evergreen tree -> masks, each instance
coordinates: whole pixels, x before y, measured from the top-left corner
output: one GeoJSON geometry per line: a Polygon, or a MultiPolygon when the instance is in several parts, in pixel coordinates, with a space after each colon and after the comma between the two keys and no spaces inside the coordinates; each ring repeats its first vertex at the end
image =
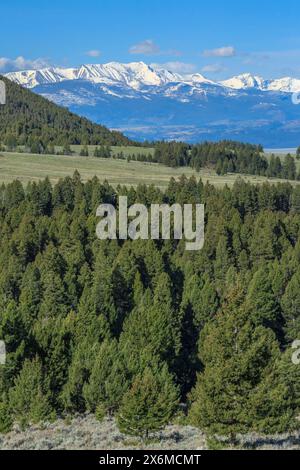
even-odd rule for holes
{"type": "Polygon", "coordinates": [[[285,352],[280,356],[277,366],[277,372],[280,382],[287,388],[288,392],[286,396],[286,399],[290,406],[296,416],[299,416],[300,408],[300,374],[299,351],[299,345],[297,341],[295,348],[292,344],[286,348],[285,352]]]}
{"type": "Polygon", "coordinates": [[[0,401],[0,434],[4,434],[9,432],[12,428],[13,423],[10,411],[7,403],[0,401]]]}
{"type": "Polygon", "coordinates": [[[277,217],[272,212],[266,211],[260,213],[256,219],[254,226],[253,236],[251,241],[250,248],[251,256],[252,260],[255,265],[263,264],[280,256],[280,252],[281,248],[280,243],[280,225],[277,217]]]}
{"type": "Polygon", "coordinates": [[[227,237],[221,236],[218,242],[216,249],[216,259],[214,263],[215,276],[217,285],[220,290],[224,288],[226,276],[228,270],[231,264],[231,251],[228,245],[227,237]]]}
{"type": "Polygon", "coordinates": [[[31,361],[27,359],[25,361],[22,369],[18,377],[15,379],[14,386],[9,393],[9,405],[14,418],[22,425],[27,425],[31,422],[34,423],[38,423],[45,420],[51,416],[51,409],[49,403],[49,390],[43,376],[42,367],[40,360],[37,357],[31,361]]]}
{"type": "Polygon", "coordinates": [[[213,318],[217,311],[219,306],[219,298],[214,285],[207,277],[203,279],[196,275],[194,275],[189,279],[185,288],[186,292],[184,294],[183,307],[189,302],[193,310],[193,314],[195,323],[199,328],[203,328],[206,322],[213,318]]]}
{"type": "Polygon", "coordinates": [[[152,369],[148,367],[141,373],[137,375],[130,389],[124,396],[117,418],[118,425],[121,431],[128,435],[139,436],[147,439],[150,433],[156,432],[164,428],[171,420],[178,406],[178,392],[166,365],[152,369]]]}
{"type": "Polygon", "coordinates": [[[297,213],[295,214],[300,214],[300,187],[298,184],[293,190],[291,198],[291,208],[292,212],[297,213]]]}
{"type": "Polygon", "coordinates": [[[98,331],[94,336],[90,329],[91,325],[88,325],[87,332],[82,332],[81,336],[77,335],[76,342],[74,346],[70,365],[68,369],[66,382],[64,385],[58,400],[65,411],[70,412],[82,412],[86,410],[86,401],[83,395],[83,390],[90,377],[92,369],[99,351],[100,346],[99,342],[98,331]]]}
{"type": "Polygon", "coordinates": [[[82,147],[80,151],[80,156],[88,157],[89,155],[89,151],[87,145],[86,145],[82,147]]]}
{"type": "Polygon", "coordinates": [[[200,356],[205,368],[203,373],[199,375],[197,385],[192,395],[193,402],[190,413],[191,422],[196,425],[213,433],[230,435],[232,438],[236,433],[252,431],[273,432],[277,430],[284,431],[292,427],[292,412],[286,400],[287,388],[275,380],[276,362],[280,356],[280,351],[273,332],[269,329],[254,324],[242,303],[243,298],[238,285],[231,294],[214,322],[207,324],[200,337],[200,356]]]}
{"type": "Polygon", "coordinates": [[[249,310],[249,314],[256,325],[261,325],[271,328],[278,333],[280,332],[282,321],[280,306],[272,289],[272,283],[268,266],[262,266],[255,274],[249,286],[246,301],[246,305],[249,310]]]}
{"type": "Polygon", "coordinates": [[[294,158],[289,154],[287,155],[286,156],[283,164],[283,168],[282,173],[283,177],[287,179],[294,180],[296,179],[296,166],[294,158]]]}
{"type": "Polygon", "coordinates": [[[120,356],[118,349],[118,344],[116,340],[109,341],[105,340],[100,347],[100,348],[91,371],[89,382],[84,385],[83,390],[83,395],[87,404],[87,408],[93,412],[101,405],[111,414],[118,408],[125,393],[128,387],[128,381],[125,368],[120,356]]]}
{"type": "Polygon", "coordinates": [[[120,345],[128,368],[131,373],[136,374],[142,370],[150,363],[151,364],[154,358],[159,357],[161,361],[166,361],[172,368],[176,356],[179,352],[180,346],[180,336],[179,321],[176,317],[172,305],[172,301],[170,287],[170,282],[166,274],[162,274],[156,288],[153,297],[149,289],[145,293],[139,306],[133,310],[127,320],[124,322],[123,331],[120,338],[120,345]]]}
{"type": "Polygon", "coordinates": [[[282,308],[283,316],[285,320],[285,329],[286,335],[288,340],[292,341],[299,338],[300,330],[300,292],[299,288],[300,276],[300,270],[298,269],[291,279],[287,285],[285,292],[281,299],[281,304],[282,308]]]}

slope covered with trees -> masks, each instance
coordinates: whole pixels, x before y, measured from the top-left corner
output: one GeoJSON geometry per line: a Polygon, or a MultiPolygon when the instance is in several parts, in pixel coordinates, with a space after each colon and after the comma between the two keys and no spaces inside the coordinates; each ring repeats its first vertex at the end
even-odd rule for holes
{"type": "Polygon", "coordinates": [[[233,435],[243,431],[277,432],[290,430],[300,425],[295,419],[300,410],[300,368],[292,362],[292,342],[300,337],[300,268],[300,189],[289,184],[253,186],[239,179],[232,189],[217,189],[194,179],[171,180],[166,194],[154,187],[114,188],[95,179],[83,184],[78,173],[52,186],[47,179],[24,188],[18,181],[0,188],[0,338],[6,342],[7,364],[0,366],[0,432],[8,431],[15,420],[24,425],[70,413],[89,411],[100,417],[104,414],[116,415],[121,430],[129,434],[146,436],[165,426],[179,409],[179,403],[186,403],[188,421],[210,432],[233,435]],[[96,207],[102,202],[115,203],[118,194],[128,196],[130,202],[204,203],[206,216],[205,243],[202,251],[186,252],[184,241],[101,241],[96,238],[96,207]]]}
{"type": "Polygon", "coordinates": [[[263,149],[260,145],[256,145],[232,141],[220,141],[218,142],[205,142],[194,145],[190,145],[180,142],[159,142],[155,144],[155,152],[152,160],[173,167],[190,166],[198,171],[202,168],[213,168],[219,176],[229,173],[235,173],[256,175],[293,180],[300,179],[300,174],[297,172],[295,160],[290,154],[286,155],[283,163],[279,156],[272,155],[268,160],[263,153],[263,149]]]}
{"type": "Polygon", "coordinates": [[[6,104],[0,107],[0,143],[7,145],[8,148],[13,148],[19,145],[44,149],[52,145],[88,144],[95,145],[129,145],[134,143],[118,132],[108,130],[106,127],[95,124],[85,118],[80,117],[36,94],[18,85],[3,77],[0,77],[5,82],[6,88],[6,104]]]}

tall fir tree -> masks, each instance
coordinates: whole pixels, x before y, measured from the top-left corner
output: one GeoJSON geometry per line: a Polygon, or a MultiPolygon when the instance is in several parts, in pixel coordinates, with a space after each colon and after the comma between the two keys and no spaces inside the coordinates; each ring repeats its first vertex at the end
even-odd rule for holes
{"type": "Polygon", "coordinates": [[[137,375],[129,391],[125,394],[117,417],[117,421],[121,432],[130,435],[143,437],[147,439],[149,435],[162,429],[170,422],[178,406],[178,391],[168,370],[166,364],[152,368],[147,367],[143,372],[137,375]]]}
{"type": "Polygon", "coordinates": [[[49,402],[49,388],[42,371],[42,365],[39,359],[36,357],[31,361],[26,359],[19,375],[15,380],[13,388],[9,391],[9,403],[10,409],[15,420],[19,422],[22,426],[27,425],[30,423],[38,423],[51,417],[52,411],[49,402]]]}
{"type": "Polygon", "coordinates": [[[93,365],[88,383],[85,384],[83,388],[83,395],[87,405],[87,409],[94,412],[100,404],[109,414],[114,413],[119,406],[124,395],[128,388],[128,379],[125,367],[119,352],[117,342],[115,339],[110,341],[106,340],[102,343],[93,365]]]}
{"type": "Polygon", "coordinates": [[[293,427],[293,414],[286,400],[287,389],[276,377],[276,363],[280,356],[280,350],[274,333],[268,328],[258,326],[249,318],[248,313],[243,304],[243,296],[238,285],[230,294],[228,300],[217,316],[215,321],[206,325],[200,339],[200,356],[205,368],[203,373],[199,375],[197,384],[192,394],[192,404],[190,412],[190,419],[192,423],[213,434],[225,434],[234,437],[236,433],[252,431],[273,432],[277,430],[285,431],[293,427]]]}

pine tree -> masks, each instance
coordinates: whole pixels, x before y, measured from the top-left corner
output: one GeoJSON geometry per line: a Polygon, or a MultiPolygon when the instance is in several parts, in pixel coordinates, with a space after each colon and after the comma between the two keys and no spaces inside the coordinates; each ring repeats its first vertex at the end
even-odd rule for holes
{"type": "Polygon", "coordinates": [[[63,147],[62,153],[64,154],[62,155],[72,155],[72,151],[69,143],[67,142],[66,142],[63,147]]]}
{"type": "Polygon", "coordinates": [[[256,325],[261,325],[272,328],[275,331],[280,332],[282,320],[280,306],[272,289],[272,286],[269,266],[264,265],[256,272],[249,286],[246,301],[247,308],[249,309],[249,314],[256,325]]]}
{"type": "Polygon", "coordinates": [[[32,328],[33,321],[37,319],[38,314],[39,306],[42,296],[40,277],[40,271],[35,267],[31,264],[29,264],[24,275],[22,284],[21,288],[20,301],[20,310],[22,315],[22,319],[24,322],[28,330],[32,328]]]}
{"type": "Polygon", "coordinates": [[[300,350],[298,342],[297,342],[294,348],[293,344],[288,346],[285,351],[281,356],[278,362],[277,367],[277,371],[280,382],[287,388],[288,392],[286,396],[286,399],[290,405],[296,416],[299,416],[300,410],[300,375],[299,350],[300,350]]]}
{"type": "Polygon", "coordinates": [[[230,267],[231,263],[231,255],[229,245],[228,247],[227,237],[223,235],[219,240],[216,249],[216,259],[214,263],[214,267],[216,283],[221,292],[224,287],[227,272],[230,267]]]}
{"type": "Polygon", "coordinates": [[[299,214],[300,212],[300,187],[298,184],[293,190],[291,198],[291,209],[293,213],[299,214]]]}
{"type": "Polygon", "coordinates": [[[212,433],[230,435],[232,439],[235,433],[253,431],[270,432],[286,430],[293,426],[292,411],[286,399],[287,389],[276,377],[276,363],[281,354],[274,334],[270,329],[255,325],[242,304],[243,298],[238,285],[231,294],[214,322],[206,325],[200,339],[200,356],[205,368],[203,373],[199,375],[197,384],[192,394],[192,404],[190,412],[190,419],[192,423],[212,433]]]}
{"type": "Polygon", "coordinates": [[[27,425],[31,422],[34,423],[38,423],[45,420],[51,416],[51,408],[49,404],[49,390],[43,376],[42,367],[40,360],[37,357],[31,361],[27,359],[25,361],[22,369],[18,377],[15,379],[14,386],[9,392],[9,405],[15,419],[22,425],[27,425]]]}
{"type": "Polygon", "coordinates": [[[171,368],[174,363],[174,360],[180,349],[180,329],[179,320],[175,314],[172,304],[172,300],[170,288],[170,281],[167,274],[163,273],[159,278],[153,296],[148,288],[145,293],[138,307],[134,308],[124,323],[123,327],[123,331],[120,338],[120,346],[126,362],[126,365],[132,374],[136,374],[142,370],[157,356],[162,361],[166,361],[171,368]]]}
{"type": "Polygon", "coordinates": [[[22,319],[20,310],[15,302],[11,301],[7,303],[6,308],[2,310],[0,317],[0,337],[2,341],[4,341],[6,349],[6,359],[5,364],[0,366],[0,397],[5,394],[8,390],[13,385],[14,379],[18,373],[24,360],[26,348],[30,349],[32,346],[32,338],[29,331],[27,335],[22,319]]]}
{"type": "Polygon", "coordinates": [[[7,403],[3,401],[0,401],[0,434],[4,434],[9,432],[12,428],[13,422],[11,414],[9,407],[7,403]]]}
{"type": "Polygon", "coordinates": [[[300,278],[300,270],[298,269],[291,279],[287,285],[285,292],[281,299],[281,304],[282,308],[283,316],[285,320],[285,329],[286,335],[288,340],[292,341],[299,338],[300,332],[300,292],[299,288],[300,278]]]}
{"type": "Polygon", "coordinates": [[[152,369],[148,367],[141,373],[137,375],[130,389],[124,396],[119,412],[117,416],[117,420],[120,431],[130,435],[143,437],[147,439],[150,433],[156,432],[164,428],[171,420],[178,406],[178,391],[168,370],[166,365],[152,369]]]}
{"type": "Polygon", "coordinates": [[[188,281],[185,290],[183,301],[183,305],[189,302],[193,310],[195,323],[201,329],[207,321],[213,318],[217,311],[219,306],[219,298],[214,285],[209,279],[208,276],[204,277],[203,279],[196,275],[193,275],[188,281]]]}
{"type": "Polygon", "coordinates": [[[269,211],[263,211],[265,212],[260,212],[256,219],[254,227],[253,235],[251,240],[250,249],[252,261],[256,265],[263,264],[266,262],[271,261],[280,256],[280,227],[277,214],[275,214],[269,211]]]}
{"type": "Polygon", "coordinates": [[[296,168],[295,159],[289,154],[287,154],[284,161],[283,166],[283,178],[289,179],[291,180],[295,180],[296,176],[296,168]]]}
{"type": "Polygon", "coordinates": [[[85,145],[81,148],[80,152],[80,156],[88,157],[89,155],[89,153],[87,145],[85,145]]]}
{"type": "Polygon", "coordinates": [[[128,381],[125,368],[120,356],[118,349],[118,344],[116,340],[105,340],[100,347],[99,352],[96,357],[90,374],[89,382],[84,385],[83,390],[83,395],[86,401],[87,407],[90,411],[94,412],[100,404],[111,414],[119,407],[122,398],[128,387],[128,381]]]}
{"type": "Polygon", "coordinates": [[[72,359],[68,372],[67,380],[59,397],[59,401],[66,412],[84,412],[86,409],[86,402],[83,395],[83,388],[88,381],[92,370],[95,359],[99,351],[99,343],[95,342],[91,342],[89,337],[85,337],[81,342],[76,345],[73,352],[72,359]]]}
{"type": "Polygon", "coordinates": [[[95,266],[92,290],[92,301],[96,312],[103,315],[110,326],[111,333],[116,334],[119,332],[119,323],[118,312],[114,300],[114,288],[112,274],[112,268],[110,260],[105,251],[106,250],[102,249],[98,251],[95,266]]]}

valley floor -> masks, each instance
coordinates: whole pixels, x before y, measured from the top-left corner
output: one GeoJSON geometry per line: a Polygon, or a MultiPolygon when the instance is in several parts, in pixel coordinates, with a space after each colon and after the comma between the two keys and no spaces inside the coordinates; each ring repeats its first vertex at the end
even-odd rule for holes
{"type": "MultiPolygon", "coordinates": [[[[43,155],[0,152],[0,183],[8,183],[16,179],[25,184],[31,181],[37,181],[48,176],[54,184],[61,178],[72,175],[77,168],[84,182],[96,175],[102,183],[106,179],[111,184],[115,186],[119,185],[136,186],[140,183],[149,185],[153,184],[163,189],[167,187],[171,177],[178,178],[184,173],[187,177],[194,175],[198,178],[201,177],[204,182],[208,181],[218,187],[222,187],[226,184],[231,187],[240,175],[236,174],[229,174],[222,176],[218,176],[213,170],[203,169],[198,173],[190,167],[172,168],[154,163],[149,163],[132,161],[129,163],[125,160],[95,158],[93,157],[43,155]]],[[[263,177],[242,175],[243,179],[254,184],[261,184],[267,181],[274,183],[285,181],[274,178],[270,179],[263,177]]],[[[292,184],[297,184],[300,182],[293,181],[292,184]]]]}
{"type": "MultiPolygon", "coordinates": [[[[100,423],[90,414],[74,417],[70,422],[62,420],[40,426],[33,426],[22,432],[17,425],[8,435],[0,435],[0,450],[52,450],[56,449],[79,450],[119,450],[123,449],[164,450],[205,450],[209,448],[204,433],[193,427],[173,425],[168,427],[153,440],[147,444],[143,444],[139,439],[123,435],[119,432],[114,419],[107,419],[100,423]]],[[[292,435],[286,434],[266,437],[250,434],[239,438],[241,448],[284,450],[300,450],[300,432],[292,435]]]]}

